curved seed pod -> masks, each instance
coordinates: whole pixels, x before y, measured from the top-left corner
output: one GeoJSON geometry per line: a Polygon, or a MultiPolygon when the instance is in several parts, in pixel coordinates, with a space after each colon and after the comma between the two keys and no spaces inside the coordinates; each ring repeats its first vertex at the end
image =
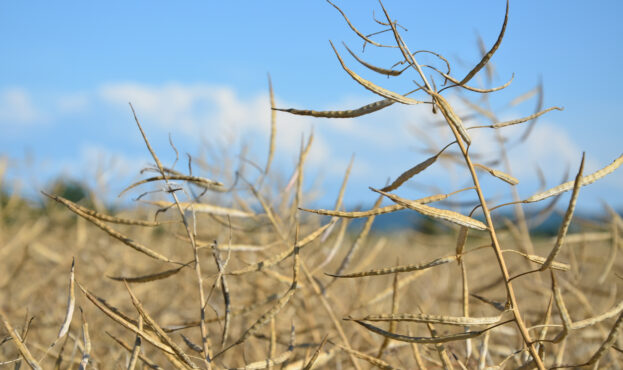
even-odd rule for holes
{"type": "Polygon", "coordinates": [[[275,148],[276,132],[276,118],[274,92],[271,78],[269,73],[268,78],[269,91],[271,110],[271,127],[269,143],[269,150],[266,165],[264,170],[264,174],[268,174],[269,172],[274,155],[275,148]]]}
{"type": "Polygon", "coordinates": [[[438,73],[445,78],[455,84],[444,88],[441,91],[449,88],[458,86],[467,90],[480,93],[489,93],[501,90],[509,86],[512,82],[514,78],[514,73],[511,77],[509,81],[502,85],[494,88],[482,89],[462,84],[456,79],[448,74],[443,72],[432,66],[426,66],[438,73]]]}
{"type": "Polygon", "coordinates": [[[464,226],[462,226],[459,231],[457,238],[456,247],[456,256],[459,260],[460,261],[462,257],[467,240],[468,234],[468,228],[464,226]]]}
{"type": "MultiPolygon", "coordinates": [[[[314,210],[314,209],[299,208],[300,210],[313,213],[345,218],[360,218],[385,214],[405,209],[408,207],[398,204],[387,206],[364,211],[357,211],[349,212],[333,210],[318,209],[314,210]]],[[[473,187],[469,187],[449,194],[437,194],[415,200],[418,204],[426,204],[436,202],[447,199],[449,196],[462,191],[473,189],[473,187]]]]}
{"type": "Polygon", "coordinates": [[[506,7],[505,16],[501,31],[495,43],[491,49],[486,53],[478,64],[471,70],[468,73],[460,82],[459,85],[463,85],[466,83],[477,73],[485,66],[499,47],[501,43],[504,36],[508,20],[509,6],[509,1],[507,0],[506,7]]]}
{"type": "Polygon", "coordinates": [[[406,207],[428,216],[445,220],[463,226],[469,227],[478,230],[487,230],[487,226],[480,221],[456,212],[432,207],[413,201],[408,200],[395,195],[371,188],[374,191],[384,195],[393,201],[406,207]]]}
{"type": "MultiPolygon", "coordinates": [[[[583,177],[579,186],[584,186],[592,183],[602,178],[611,173],[623,164],[623,155],[621,155],[609,165],[589,175],[583,177]]],[[[540,193],[535,194],[522,202],[527,203],[536,202],[559,194],[574,189],[574,181],[569,181],[540,193]]]]}
{"type": "Polygon", "coordinates": [[[572,324],[570,316],[563,299],[562,294],[556,280],[554,273],[550,270],[551,274],[552,286],[553,293],[555,302],[559,312],[559,315],[563,325],[563,330],[553,341],[556,343],[561,341],[567,336],[572,324]]]}
{"type": "MultiPolygon", "coordinates": [[[[514,250],[502,250],[503,253],[509,252],[520,255],[535,263],[542,265],[546,262],[546,258],[536,255],[526,254],[522,252],[514,250]]],[[[555,270],[566,271],[570,270],[570,265],[565,263],[557,262],[552,262],[550,267],[555,270]]]]}
{"type": "Polygon", "coordinates": [[[403,173],[392,183],[390,185],[383,188],[381,190],[386,192],[394,190],[398,188],[405,182],[414,176],[423,171],[435,163],[441,153],[440,152],[411,168],[403,173]]]}
{"type": "Polygon", "coordinates": [[[158,226],[161,224],[157,222],[121,218],[100,213],[96,211],[82,206],[67,199],[57,195],[50,195],[44,192],[43,194],[66,206],[71,210],[75,209],[86,215],[102,221],[119,224],[139,226],[158,226]]]}
{"type": "Polygon", "coordinates": [[[354,110],[332,111],[301,110],[292,108],[288,109],[273,108],[273,110],[281,111],[297,115],[309,116],[327,118],[354,118],[378,111],[391,105],[395,102],[389,99],[385,99],[368,104],[354,110]]]}
{"type": "Polygon", "coordinates": [[[498,301],[493,300],[479,295],[474,293],[472,293],[469,295],[481,301],[490,305],[497,310],[501,312],[505,311],[507,307],[506,308],[506,303],[498,301]]]}
{"type": "Polygon", "coordinates": [[[72,259],[72,262],[70,274],[69,290],[68,301],[68,305],[66,313],[65,318],[57,336],[57,340],[62,338],[63,336],[67,334],[73,315],[75,307],[75,259],[72,259]]]}
{"type": "Polygon", "coordinates": [[[73,203],[61,197],[52,195],[42,192],[45,195],[65,205],[73,212],[94,224],[114,238],[120,241],[126,245],[150,257],[166,262],[174,262],[166,257],[137,242],[109,227],[98,219],[83,212],[74,206],[73,203]]]}
{"type": "Polygon", "coordinates": [[[365,88],[374,93],[385,98],[390,99],[396,102],[409,105],[414,105],[424,103],[421,101],[415,100],[388,90],[377,85],[369,81],[364,79],[348,68],[337,51],[331,41],[331,45],[342,67],[354,80],[360,84],[365,88]]]}
{"type": "Polygon", "coordinates": [[[552,107],[547,109],[537,112],[529,116],[513,120],[497,123],[492,125],[474,126],[468,127],[467,130],[479,128],[493,128],[495,129],[509,126],[523,123],[534,119],[553,110],[561,111],[565,109],[561,107],[552,107]]]}
{"type": "Polygon", "coordinates": [[[403,321],[427,323],[436,323],[440,324],[461,326],[470,325],[488,325],[500,322],[502,315],[491,317],[482,317],[478,318],[474,317],[460,317],[424,314],[415,314],[403,313],[401,314],[389,314],[368,315],[360,319],[350,319],[348,320],[369,321],[403,321]]]}
{"type": "Polygon", "coordinates": [[[201,353],[203,351],[201,347],[194,343],[187,337],[185,335],[181,334],[181,336],[186,345],[192,350],[197,353],[201,353]]]}
{"type": "Polygon", "coordinates": [[[447,122],[455,128],[458,132],[464,141],[469,145],[471,144],[471,139],[469,135],[465,129],[460,118],[453,110],[451,106],[444,97],[437,93],[433,91],[429,90],[428,93],[432,96],[435,103],[439,108],[444,116],[447,122]]]}
{"type": "Polygon", "coordinates": [[[418,264],[398,266],[367,271],[341,275],[326,274],[326,275],[338,278],[354,278],[370,276],[374,276],[385,275],[403,272],[408,272],[412,271],[423,270],[433,267],[451,262],[456,260],[456,256],[449,256],[447,257],[439,258],[427,263],[423,264],[418,264]]]}
{"type": "Polygon", "coordinates": [[[494,128],[498,128],[505,127],[530,121],[541,116],[542,115],[551,111],[556,110],[561,111],[565,109],[561,107],[550,107],[552,108],[545,109],[526,117],[518,119],[499,123],[490,126],[488,127],[494,128]]]}
{"type": "Polygon", "coordinates": [[[338,10],[345,20],[353,32],[354,32],[362,39],[366,42],[376,46],[381,47],[396,48],[396,46],[390,45],[385,45],[378,43],[366,36],[357,29],[350,21],[343,11],[329,0],[326,1],[338,10]]]}
{"type": "MultiPolygon", "coordinates": [[[[202,177],[187,175],[177,174],[166,175],[166,180],[173,180],[186,181],[194,184],[200,187],[207,189],[223,190],[223,186],[225,185],[220,182],[215,181],[202,177]]],[[[140,185],[147,183],[156,181],[165,180],[165,176],[154,176],[134,183],[124,189],[119,195],[120,196],[132,189],[140,185]]]]}
{"type": "Polygon", "coordinates": [[[135,277],[113,276],[106,276],[112,280],[121,281],[125,281],[129,283],[143,283],[150,282],[167,278],[176,274],[180,271],[186,266],[184,265],[177,268],[164,271],[135,277]]]}
{"type": "Polygon", "coordinates": [[[575,179],[573,190],[568,207],[559,230],[556,242],[550,253],[540,269],[542,271],[546,270],[550,266],[562,247],[568,229],[572,219],[579,192],[581,185],[585,159],[585,155],[583,154],[579,170],[575,179]]]}
{"type": "Polygon", "coordinates": [[[357,320],[353,321],[373,332],[397,341],[413,343],[430,344],[445,343],[455,341],[462,341],[468,339],[477,337],[484,333],[487,329],[476,331],[460,333],[445,336],[429,337],[415,337],[392,333],[386,331],[370,324],[357,320]]]}
{"type": "Polygon", "coordinates": [[[519,182],[519,180],[512,176],[501,171],[490,168],[484,165],[478,163],[474,163],[473,165],[488,172],[493,176],[500,179],[505,182],[511,185],[517,185],[519,182]]]}
{"type": "MultiPolygon", "coordinates": [[[[246,218],[250,218],[255,216],[256,214],[236,209],[223,207],[204,203],[200,203],[178,202],[183,210],[199,212],[200,213],[207,213],[215,215],[220,215],[232,217],[246,218]]],[[[171,202],[163,201],[153,201],[148,203],[164,208],[175,206],[175,203],[171,202]]]]}
{"type": "Polygon", "coordinates": [[[390,69],[387,69],[375,66],[366,62],[359,58],[356,54],[351,51],[345,43],[343,43],[344,46],[351,55],[360,63],[369,69],[380,74],[388,76],[398,76],[405,70],[400,70],[398,71],[390,69]]]}
{"type": "Polygon", "coordinates": [[[623,301],[617,305],[610,310],[601,314],[597,316],[574,322],[571,324],[570,328],[574,330],[584,328],[595,324],[601,322],[605,320],[613,317],[622,312],[623,312],[623,301]]]}
{"type": "Polygon", "coordinates": [[[378,215],[393,212],[407,208],[399,204],[389,206],[373,209],[366,211],[358,211],[350,212],[331,210],[319,209],[313,210],[315,209],[298,208],[301,210],[307,212],[314,213],[322,215],[326,215],[339,217],[346,218],[360,218],[378,215]]]}

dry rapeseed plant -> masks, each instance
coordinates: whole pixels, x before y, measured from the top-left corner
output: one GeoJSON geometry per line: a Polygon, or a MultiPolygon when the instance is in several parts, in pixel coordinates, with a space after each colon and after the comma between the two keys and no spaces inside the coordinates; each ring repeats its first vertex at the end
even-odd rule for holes
{"type": "MultiPolygon", "coordinates": [[[[416,72],[421,81],[414,83],[429,97],[434,108],[441,112],[456,140],[449,145],[456,144],[471,175],[485,223],[456,212],[429,206],[417,201],[412,201],[384,191],[396,190],[408,179],[432,165],[440,154],[435,155],[399,176],[397,180],[383,191],[372,189],[390,199],[398,205],[412,209],[426,216],[445,220],[463,226],[458,245],[464,245],[467,234],[465,227],[488,231],[492,248],[500,270],[507,295],[506,305],[513,314],[512,320],[521,334],[524,348],[529,354],[527,361],[540,369],[544,368],[543,353],[539,353],[539,343],[533,340],[526,326],[499,241],[496,232],[487,200],[484,195],[475,168],[483,168],[491,174],[512,185],[518,184],[518,180],[500,171],[473,163],[468,150],[473,143],[462,121],[448,101],[439,92],[454,87],[476,92],[487,93],[507,87],[508,83],[499,88],[486,90],[470,88],[466,84],[484,67],[501,44],[508,23],[509,4],[507,0],[505,17],[499,37],[491,49],[483,55],[481,60],[461,81],[430,66],[421,66],[410,51],[400,34],[396,23],[381,4],[387,23],[376,21],[386,26],[393,33],[395,44],[390,46],[399,48],[403,58],[396,64],[405,64],[416,72]],[[426,67],[430,68],[452,84],[438,91],[422,71],[426,67]]],[[[570,190],[574,190],[555,245],[546,259],[536,256],[531,257],[532,262],[540,261],[541,266],[537,271],[544,271],[553,268],[554,259],[562,247],[573,213],[580,187],[592,183],[620,166],[623,161],[623,155],[610,165],[588,176],[583,177],[584,156],[575,181],[563,184],[532,196],[522,202],[536,202],[570,190]]],[[[283,110],[290,113],[332,118],[353,117],[352,111],[359,115],[368,114],[390,106],[388,102],[412,105],[424,103],[425,99],[416,100],[388,90],[361,77],[347,66],[332,43],[330,43],[343,69],[358,83],[370,91],[386,99],[354,110],[338,112],[318,112],[310,110],[283,110]]],[[[388,332],[359,320],[354,320],[369,330],[397,341],[434,343],[438,341],[468,340],[478,336],[485,331],[468,331],[445,338],[418,338],[388,332]]],[[[386,268],[363,273],[343,275],[338,277],[359,277],[414,270],[431,267],[447,261],[442,259],[428,264],[397,268],[386,268]]],[[[529,121],[549,111],[561,108],[553,107],[538,112],[526,118],[483,126],[473,126],[468,129],[492,128],[497,129],[529,121]]],[[[357,61],[372,71],[388,76],[400,76],[404,71],[389,71],[366,63],[347,48],[357,61]]],[[[609,338],[587,364],[594,364],[612,343],[611,339],[620,324],[618,320],[612,330],[609,338]]],[[[331,4],[338,9],[353,30],[363,41],[377,47],[386,46],[372,41],[368,36],[364,36],[350,21],[342,10],[331,4]]],[[[330,214],[339,217],[350,217],[369,214],[365,212],[344,213],[308,210],[315,213],[330,214]]],[[[417,317],[412,315],[379,315],[389,320],[403,320],[407,317],[417,317]]],[[[462,321],[447,316],[447,320],[439,319],[445,324],[462,321]]],[[[464,306],[468,305],[468,289],[464,289],[464,306]]],[[[554,289],[557,302],[561,300],[559,290],[554,289]]],[[[401,207],[386,208],[388,212],[394,212],[401,207]]],[[[469,327],[469,317],[464,317],[465,327],[469,327]]],[[[461,246],[456,252],[464,251],[461,246]]],[[[569,325],[565,324],[565,334],[569,325]]]]}
{"type": "Polygon", "coordinates": [[[483,69],[490,78],[490,60],[500,46],[508,23],[509,1],[498,39],[489,50],[482,47],[482,59],[462,78],[453,77],[450,61],[438,53],[426,50],[409,51],[398,24],[380,4],[386,20],[374,20],[384,29],[369,35],[362,33],[338,6],[330,2],[364,44],[401,55],[392,69],[371,65],[347,47],[347,51],[365,68],[384,77],[403,78],[414,72],[416,88],[406,93],[393,92],[358,75],[330,43],[342,69],[359,84],[382,99],[359,108],[334,111],[277,108],[269,76],[271,126],[267,158],[263,168],[243,155],[237,171],[226,172],[227,164],[194,158],[194,166],[207,174],[195,175],[189,158],[188,175],[175,169],[175,164],[167,168],[153,149],[132,107],[135,121],[154,163],[152,176],[127,186],[121,196],[154,183],[164,184],[164,191],[144,193],[136,198],[144,207],[155,207],[154,220],[146,220],[141,207],[127,215],[112,215],[100,208],[92,209],[59,195],[43,193],[78,216],[76,221],[52,212],[33,221],[19,214],[16,198],[0,203],[0,226],[12,233],[0,233],[0,259],[12,266],[0,281],[4,332],[0,332],[0,364],[41,368],[228,368],[246,369],[383,368],[545,368],[588,366],[617,368],[618,331],[623,321],[623,302],[614,285],[608,292],[602,288],[614,278],[623,219],[610,209],[608,227],[585,222],[594,231],[569,234],[580,189],[621,167],[623,156],[596,172],[584,175],[584,155],[575,179],[520,200],[501,132],[510,125],[529,124],[521,142],[539,117],[560,107],[542,108],[542,87],[512,101],[511,106],[537,94],[540,100],[533,115],[501,123],[492,112],[461,96],[465,103],[490,123],[467,126],[468,117],[462,116],[443,92],[450,89],[486,95],[508,87],[512,79],[500,86],[483,88],[467,85],[483,69]],[[428,158],[403,172],[381,189],[373,209],[346,211],[341,207],[353,160],[347,168],[333,210],[302,208],[309,199],[303,185],[305,164],[314,136],[302,141],[298,160],[287,186],[271,171],[275,153],[277,111],[322,118],[351,118],[371,114],[396,104],[431,105],[455,138],[440,150],[432,148],[428,158]],[[470,176],[471,186],[445,194],[434,194],[415,200],[396,194],[406,182],[444,159],[462,163],[470,176]],[[371,231],[376,216],[407,210],[435,219],[457,234],[428,236],[411,229],[379,237],[371,231]],[[528,221],[547,216],[554,208],[554,200],[532,219],[526,216],[520,205],[557,198],[566,191],[573,192],[557,236],[552,240],[530,236],[528,221]],[[495,130],[505,168],[499,169],[473,152],[481,145],[473,130],[495,130]],[[478,175],[492,176],[511,187],[514,201],[496,205],[485,194],[478,175]],[[468,215],[442,206],[459,193],[476,195],[476,206],[468,215]],[[493,210],[513,205],[518,223],[503,219],[494,223],[493,210]],[[33,306],[37,314],[27,311],[22,326],[15,325],[16,313],[33,306]],[[418,63],[421,54],[430,54],[442,67],[418,63]],[[357,233],[348,223],[355,217],[367,219],[357,233]],[[608,244],[605,269],[595,249],[608,244]],[[66,292],[69,270],[69,291],[66,301],[56,303],[60,291],[66,292]],[[390,36],[390,44],[375,41],[383,33],[390,36]],[[73,320],[76,304],[81,312],[81,324],[73,320]],[[397,256],[410,260],[406,265],[391,260],[397,256]],[[395,204],[381,207],[383,199],[395,204]],[[5,221],[10,215],[21,222],[5,221]]]}

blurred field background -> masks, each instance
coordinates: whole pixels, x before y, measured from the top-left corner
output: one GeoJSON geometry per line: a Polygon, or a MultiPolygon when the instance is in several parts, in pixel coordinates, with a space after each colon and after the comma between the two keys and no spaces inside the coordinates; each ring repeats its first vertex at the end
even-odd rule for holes
{"type": "MultiPolygon", "coordinates": [[[[322,301],[327,302],[340,322],[352,347],[375,357],[383,341],[342,318],[392,312],[392,301],[398,305],[397,312],[424,312],[458,316],[462,314],[462,294],[461,273],[455,262],[425,270],[399,274],[396,287],[393,282],[394,275],[332,281],[324,272],[335,272],[354,243],[362,243],[346,270],[357,271],[409,264],[419,264],[454,255],[457,231],[454,227],[429,223],[429,229],[402,227],[398,229],[373,227],[368,237],[361,241],[361,224],[352,225],[342,236],[340,223],[327,240],[315,242],[301,250],[301,259],[314,273],[314,283],[326,289],[319,296],[307,278],[301,278],[299,291],[272,322],[218,361],[219,367],[241,367],[287,351],[291,325],[295,328],[296,340],[291,359],[283,368],[299,369],[327,335],[329,339],[318,362],[320,368],[351,368],[347,353],[338,350],[339,336],[322,301]],[[336,247],[338,251],[329,263],[324,263],[336,247]]],[[[170,269],[170,264],[155,261],[129,248],[51,200],[35,204],[4,192],[1,204],[2,307],[37,358],[47,354],[40,363],[46,368],[52,368],[62,351],[61,369],[77,367],[83,351],[79,319],[74,318],[66,341],[47,353],[47,347],[56,337],[67,307],[68,276],[72,258],[76,259],[76,281],[132,319],[137,317],[122,282],[109,277],[137,277],[170,269]]],[[[605,217],[601,220],[576,218],[559,261],[570,263],[572,269],[557,279],[564,289],[566,302],[575,322],[609,311],[621,301],[618,278],[613,275],[622,268],[611,221],[605,217]]],[[[265,213],[251,219],[231,218],[231,232],[225,217],[197,213],[197,240],[208,245],[217,240],[223,259],[230,239],[233,247],[226,270],[233,271],[272,256],[288,247],[286,243],[280,243],[265,213]],[[261,249],[236,252],[236,246],[261,249]]],[[[197,321],[197,292],[192,269],[186,269],[166,279],[132,285],[132,289],[159,324],[168,329],[186,328],[169,333],[183,346],[182,333],[194,343],[200,343],[197,321]]],[[[229,342],[238,337],[289,288],[292,265],[289,257],[270,269],[227,278],[232,312],[229,342]]],[[[471,315],[478,317],[496,316],[506,298],[497,266],[491,262],[490,248],[476,249],[490,242],[485,234],[477,233],[470,237],[464,262],[469,272],[471,315]]],[[[131,353],[119,345],[112,336],[132,347],[134,336],[101,312],[76,288],[76,305],[82,309],[88,321],[92,346],[90,364],[97,368],[126,368],[131,353]]],[[[450,342],[445,347],[456,365],[456,359],[469,368],[499,364],[520,347],[515,329],[504,325],[485,338],[473,339],[469,351],[464,342],[450,342]]],[[[176,216],[171,209],[158,217],[164,225],[153,228],[113,225],[123,234],[179,262],[191,259],[188,242],[183,240],[184,229],[179,223],[165,224],[176,216]]],[[[601,323],[567,339],[563,344],[547,344],[545,358],[551,363],[580,363],[591,356],[608,332],[609,324],[601,323]]],[[[543,322],[550,291],[548,274],[517,279],[515,286],[529,326],[543,322]]],[[[76,184],[59,184],[50,191],[101,211],[132,219],[152,220],[157,207],[142,205],[126,209],[99,208],[97,195],[76,184]]],[[[220,347],[224,310],[222,294],[217,290],[209,301],[207,315],[210,338],[215,350],[220,347]]],[[[399,368],[417,368],[413,350],[407,343],[391,342],[380,357],[399,368]]],[[[500,241],[505,249],[525,249],[524,242],[514,226],[509,230],[500,224],[500,241]]],[[[418,344],[418,354],[428,368],[442,367],[435,346],[418,344]]],[[[217,275],[210,248],[201,250],[206,287],[211,287],[217,275]]],[[[541,232],[532,239],[536,254],[546,256],[556,237],[541,232]]],[[[278,212],[278,217],[287,224],[289,191],[268,200],[278,212]]],[[[300,234],[306,235],[328,221],[319,216],[302,215],[300,234]]],[[[505,255],[512,275],[525,271],[531,264],[519,255],[505,255]]],[[[422,324],[398,323],[396,331],[420,336],[429,336],[428,329],[422,324]]],[[[170,367],[161,352],[143,343],[147,363],[170,367]]],[[[4,362],[19,358],[16,349],[5,336],[0,350],[4,362]]],[[[616,369],[620,354],[612,350],[600,364],[616,369]]],[[[507,361],[506,368],[518,368],[526,359],[517,354],[507,361]]],[[[437,335],[457,333],[456,327],[437,326],[437,335]]],[[[209,202],[227,206],[222,197],[211,197],[209,202]]],[[[559,324],[555,308],[551,322],[559,324]]]]}

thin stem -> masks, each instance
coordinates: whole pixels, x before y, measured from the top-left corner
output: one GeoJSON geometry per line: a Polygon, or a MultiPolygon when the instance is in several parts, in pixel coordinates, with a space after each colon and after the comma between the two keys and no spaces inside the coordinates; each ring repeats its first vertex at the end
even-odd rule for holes
{"type": "Polygon", "coordinates": [[[540,369],[545,369],[544,365],[533,343],[529,333],[521,316],[514,290],[510,280],[509,272],[502,254],[501,248],[499,244],[489,209],[484,196],[473,164],[464,143],[460,138],[460,134],[453,125],[449,125],[453,132],[457,141],[473,180],[479,200],[481,204],[486,223],[487,224],[492,244],[504,281],[513,314],[518,328],[529,351],[532,356],[536,366],[540,369]]]}
{"type": "MultiPolygon", "coordinates": [[[[509,273],[504,259],[501,250],[487,204],[481,188],[479,182],[475,169],[464,143],[456,127],[450,121],[448,123],[457,141],[473,180],[481,204],[492,242],[493,247],[500,269],[502,273],[509,301],[510,301],[517,326],[533,358],[536,365],[539,369],[545,369],[544,365],[536,349],[533,344],[522,318],[517,302],[512,285],[509,280],[509,273]]],[[[388,13],[381,3],[381,6],[390,25],[397,43],[406,61],[414,67],[422,79],[428,91],[433,91],[430,85],[416,60],[410,52],[396,29],[388,13]]]]}
{"type": "MultiPolygon", "coordinates": [[[[173,198],[184,225],[194,253],[195,270],[198,282],[200,310],[200,326],[202,341],[202,348],[204,353],[203,360],[207,370],[211,369],[207,327],[205,321],[205,304],[204,306],[205,296],[203,286],[203,282],[197,246],[195,240],[195,236],[190,227],[186,218],[175,191],[170,192],[173,198]]],[[[168,189],[169,185],[168,177],[165,170],[155,152],[152,148],[143,129],[142,128],[132,104],[129,105],[131,109],[136,123],[140,131],[148,149],[152,156],[166,184],[168,189]]]]}

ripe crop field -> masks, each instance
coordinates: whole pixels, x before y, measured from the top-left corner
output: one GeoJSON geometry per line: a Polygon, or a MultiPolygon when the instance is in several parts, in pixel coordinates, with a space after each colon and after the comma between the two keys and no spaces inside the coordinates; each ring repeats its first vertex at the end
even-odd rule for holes
{"type": "MultiPolygon", "coordinates": [[[[402,37],[402,28],[381,5],[376,24],[385,32],[365,36],[343,10],[333,5],[366,47],[392,50],[399,58],[391,69],[366,63],[364,54],[333,46],[339,68],[361,86],[379,96],[379,100],[358,108],[332,111],[277,107],[270,87],[272,122],[265,158],[241,160],[238,168],[198,157],[192,161],[179,157],[173,165],[164,164],[149,142],[149,126],[132,107],[134,119],[152,165],[142,172],[143,180],[129,185],[120,196],[135,200],[132,206],[113,209],[105,204],[108,195],[86,188],[79,197],[65,183],[43,191],[43,201],[35,205],[16,194],[0,193],[0,365],[40,369],[109,368],[368,369],[504,368],[513,369],[581,367],[620,369],[622,345],[618,333],[623,320],[623,293],[619,292],[623,219],[606,204],[602,218],[579,218],[574,211],[584,188],[608,175],[623,165],[623,155],[591,172],[584,170],[585,155],[579,152],[569,180],[547,179],[548,184],[528,198],[520,198],[516,189],[522,181],[514,177],[506,152],[508,142],[529,134],[538,117],[562,108],[538,106],[532,115],[501,122],[488,106],[486,97],[510,85],[475,87],[476,74],[490,74],[490,60],[504,39],[509,13],[508,2],[499,35],[465,76],[455,76],[448,59],[434,52],[410,49],[402,37]],[[309,191],[303,186],[308,153],[314,144],[313,133],[301,139],[299,154],[290,173],[280,174],[273,168],[279,113],[340,119],[371,115],[394,104],[429,106],[433,118],[453,136],[444,148],[430,148],[430,155],[380,188],[371,188],[378,200],[371,208],[349,209],[342,203],[352,167],[346,169],[332,209],[309,209],[309,191]],[[468,186],[443,195],[434,193],[419,199],[408,199],[400,190],[428,168],[445,162],[462,164],[468,186]],[[430,233],[419,228],[377,229],[374,221],[396,212],[412,212],[441,227],[430,233]],[[514,201],[501,203],[480,185],[484,176],[505,184],[514,201]],[[557,210],[562,215],[555,236],[535,234],[533,228],[557,210]],[[413,92],[395,92],[381,86],[388,77],[399,80],[408,74],[414,80],[413,92]],[[459,114],[449,93],[458,93],[473,114],[459,114]],[[500,157],[482,159],[479,148],[499,147],[500,157]],[[517,138],[505,137],[505,128],[518,125],[527,127],[517,138]],[[485,141],[474,133],[487,130],[496,133],[485,141]],[[422,55],[433,58],[430,66],[418,62],[422,55]],[[524,213],[527,204],[538,212],[524,213]]],[[[542,99],[542,87],[538,87],[526,98],[542,99]]]]}

